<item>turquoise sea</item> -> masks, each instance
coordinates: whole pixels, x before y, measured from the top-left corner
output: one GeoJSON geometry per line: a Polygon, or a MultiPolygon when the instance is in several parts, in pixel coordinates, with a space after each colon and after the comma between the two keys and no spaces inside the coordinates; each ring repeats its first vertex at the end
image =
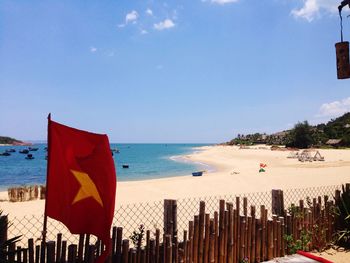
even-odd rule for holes
{"type": "MultiPolygon", "coordinates": [[[[193,163],[185,160],[180,156],[192,153],[196,151],[196,147],[203,146],[205,144],[111,144],[112,149],[118,148],[119,153],[114,153],[114,159],[117,172],[117,181],[143,180],[184,175],[191,176],[192,171],[203,170],[209,170],[212,168],[200,163],[193,163]],[[128,169],[122,168],[123,163],[129,165],[128,169]]],[[[5,190],[10,186],[14,186],[40,184],[44,184],[46,180],[46,169],[47,161],[44,159],[47,153],[45,149],[46,144],[36,144],[30,147],[35,147],[40,148],[36,151],[30,152],[35,158],[31,160],[25,159],[26,154],[20,154],[18,151],[29,148],[22,146],[0,146],[0,153],[4,153],[6,149],[13,149],[17,150],[9,156],[0,156],[0,190],[5,190]]]]}

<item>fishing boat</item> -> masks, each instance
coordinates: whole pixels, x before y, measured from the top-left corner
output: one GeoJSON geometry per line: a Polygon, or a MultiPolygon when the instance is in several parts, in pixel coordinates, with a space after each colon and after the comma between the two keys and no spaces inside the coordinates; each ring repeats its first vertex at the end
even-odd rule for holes
{"type": "Polygon", "coordinates": [[[27,149],[22,149],[24,150],[20,150],[19,153],[24,154],[28,154],[29,152],[29,150],[27,149]]]}
{"type": "Polygon", "coordinates": [[[202,176],[203,172],[204,171],[199,171],[198,172],[194,172],[193,171],[192,176],[202,176]]]}
{"type": "Polygon", "coordinates": [[[31,154],[27,154],[28,155],[24,158],[28,160],[34,159],[33,155],[31,154]]]}
{"type": "Polygon", "coordinates": [[[123,163],[122,168],[129,168],[129,165],[128,164],[124,164],[123,163]]]}
{"type": "Polygon", "coordinates": [[[113,153],[113,152],[117,153],[121,153],[120,152],[118,148],[111,148],[111,152],[113,153]]]}
{"type": "Polygon", "coordinates": [[[29,151],[37,151],[39,149],[34,147],[29,147],[29,151]]]}

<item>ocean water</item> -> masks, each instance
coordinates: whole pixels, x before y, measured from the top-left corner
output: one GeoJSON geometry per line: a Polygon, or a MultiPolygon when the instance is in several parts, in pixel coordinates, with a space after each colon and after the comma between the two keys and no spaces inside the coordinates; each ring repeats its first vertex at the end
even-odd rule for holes
{"type": "MultiPolygon", "coordinates": [[[[189,162],[180,156],[190,154],[197,150],[196,148],[205,144],[111,144],[111,149],[118,148],[120,153],[114,153],[113,159],[114,159],[117,172],[117,180],[122,181],[143,180],[185,175],[191,176],[192,171],[203,170],[208,170],[212,169],[204,164],[189,162]],[[122,168],[122,164],[128,164],[130,168],[126,169],[122,168]]],[[[10,186],[15,186],[39,184],[44,184],[46,180],[47,161],[44,159],[47,153],[45,150],[46,144],[38,144],[31,146],[39,148],[38,151],[29,152],[35,156],[33,160],[25,160],[26,154],[20,154],[19,151],[28,148],[23,146],[0,146],[0,154],[7,149],[13,149],[17,150],[9,156],[0,156],[0,190],[5,190],[10,186]]]]}

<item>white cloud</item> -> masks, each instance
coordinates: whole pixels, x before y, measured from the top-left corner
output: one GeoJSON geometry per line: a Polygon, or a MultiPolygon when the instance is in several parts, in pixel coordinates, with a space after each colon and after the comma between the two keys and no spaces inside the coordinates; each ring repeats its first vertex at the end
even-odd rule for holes
{"type": "Polygon", "coordinates": [[[338,101],[334,101],[329,103],[326,103],[322,104],[319,110],[319,114],[316,116],[321,117],[337,117],[347,112],[350,112],[350,97],[338,101]]]}
{"type": "Polygon", "coordinates": [[[155,29],[160,31],[165,29],[169,29],[175,26],[175,25],[171,19],[165,19],[165,20],[160,22],[156,24],[154,24],[154,27],[155,29]]]}
{"type": "Polygon", "coordinates": [[[113,51],[109,51],[105,54],[109,57],[111,57],[115,56],[115,52],[113,51]]]}
{"type": "Polygon", "coordinates": [[[148,8],[145,12],[147,13],[145,14],[152,16],[153,15],[153,11],[152,10],[148,8]]]}
{"type": "Polygon", "coordinates": [[[140,33],[143,35],[146,34],[148,34],[148,32],[149,31],[142,29],[140,33]]]}
{"type": "MultiPolygon", "coordinates": [[[[238,2],[238,0],[211,0],[211,4],[212,3],[223,5],[227,4],[232,3],[238,2]]],[[[206,0],[201,0],[204,1],[206,0]]]]}
{"type": "Polygon", "coordinates": [[[139,16],[138,12],[134,10],[131,11],[131,12],[126,15],[125,19],[125,23],[127,24],[131,22],[133,23],[137,23],[136,22],[139,16]]]}
{"type": "Polygon", "coordinates": [[[92,46],[91,48],[90,46],[90,51],[91,53],[95,53],[97,50],[97,48],[92,46]]]}
{"type": "Polygon", "coordinates": [[[316,18],[321,16],[324,12],[328,13],[332,13],[337,12],[337,10],[338,2],[337,2],[333,0],[303,0],[304,6],[299,9],[292,9],[291,14],[296,18],[301,18],[305,19],[310,22],[314,20],[316,18]]]}

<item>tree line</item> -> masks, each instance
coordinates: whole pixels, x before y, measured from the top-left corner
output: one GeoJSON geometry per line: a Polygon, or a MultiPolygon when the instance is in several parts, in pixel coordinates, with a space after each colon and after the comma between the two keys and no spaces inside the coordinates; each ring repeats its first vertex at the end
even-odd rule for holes
{"type": "Polygon", "coordinates": [[[242,144],[245,145],[250,145],[260,143],[265,143],[271,145],[284,145],[288,147],[302,148],[317,147],[325,147],[330,139],[337,139],[336,146],[350,147],[350,111],[341,116],[326,123],[319,124],[314,126],[305,121],[296,123],[292,129],[279,132],[270,135],[258,133],[244,135],[240,134],[235,138],[225,144],[232,145],[242,144]]]}

